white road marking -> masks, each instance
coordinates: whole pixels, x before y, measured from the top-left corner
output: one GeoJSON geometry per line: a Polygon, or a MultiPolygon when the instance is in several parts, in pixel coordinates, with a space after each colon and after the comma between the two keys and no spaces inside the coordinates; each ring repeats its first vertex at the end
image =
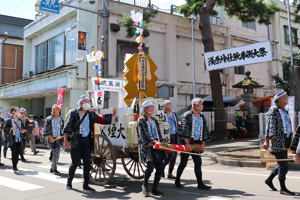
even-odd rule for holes
{"type": "Polygon", "coordinates": [[[30,190],[44,188],[41,186],[37,185],[26,182],[21,181],[13,179],[0,176],[0,185],[14,189],[22,191],[26,191],[30,190]]]}
{"type": "MultiPolygon", "coordinates": [[[[243,175],[258,176],[262,176],[267,177],[270,175],[268,174],[263,174],[247,173],[237,172],[227,171],[215,170],[211,170],[203,169],[202,167],[202,171],[213,172],[220,173],[233,174],[243,175]]],[[[300,177],[290,176],[286,176],[286,178],[299,179],[300,179],[300,177]]],[[[194,170],[194,168],[188,167],[184,168],[190,170],[194,170]]]]}
{"type": "MultiPolygon", "coordinates": [[[[68,179],[59,176],[53,175],[55,174],[41,172],[33,170],[26,169],[22,168],[19,168],[19,170],[18,174],[19,174],[32,177],[41,179],[45,180],[59,183],[66,184],[67,180],[68,179]]],[[[83,181],[83,179],[73,179],[72,183],[78,183],[83,181]]],[[[3,171],[12,172],[14,171],[10,170],[9,171],[8,169],[3,171]]]]}

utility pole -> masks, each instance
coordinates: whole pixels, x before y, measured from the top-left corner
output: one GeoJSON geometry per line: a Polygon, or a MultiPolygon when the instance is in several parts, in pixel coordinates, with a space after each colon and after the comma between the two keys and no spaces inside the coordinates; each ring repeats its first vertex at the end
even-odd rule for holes
{"type": "MultiPolygon", "coordinates": [[[[102,63],[101,77],[106,78],[110,77],[109,76],[109,0],[103,0],[103,4],[102,25],[102,38],[101,36],[102,44],[102,49],[101,49],[104,54],[104,60],[103,58],[101,65],[102,63]]],[[[108,108],[109,104],[108,93],[106,90],[104,97],[104,108],[108,108]]]]}
{"type": "MultiPolygon", "coordinates": [[[[290,96],[295,96],[295,110],[296,112],[300,111],[300,103],[299,105],[300,96],[299,91],[300,93],[300,79],[299,81],[300,75],[300,70],[298,66],[294,66],[293,49],[291,24],[290,9],[290,4],[289,0],[287,0],[288,19],[289,31],[290,52],[291,58],[291,65],[289,68],[289,80],[290,96]]],[[[295,37],[296,43],[298,43],[298,39],[296,38],[295,37]]]]}

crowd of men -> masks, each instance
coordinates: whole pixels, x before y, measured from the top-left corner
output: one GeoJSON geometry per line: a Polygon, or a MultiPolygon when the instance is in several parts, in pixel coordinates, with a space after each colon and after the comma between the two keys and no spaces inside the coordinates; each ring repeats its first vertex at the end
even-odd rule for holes
{"type": "MultiPolygon", "coordinates": [[[[142,186],[142,192],[146,197],[150,196],[148,185],[149,179],[154,169],[156,170],[151,193],[152,195],[163,196],[164,192],[157,190],[161,177],[165,177],[165,169],[167,165],[169,166],[167,178],[174,179],[174,183],[177,188],[184,188],[180,180],[182,174],[188,162],[189,154],[187,152],[192,152],[192,157],[194,164],[194,170],[197,181],[197,189],[204,190],[211,190],[212,187],[204,184],[201,167],[202,163],[201,154],[205,148],[205,142],[211,140],[212,136],[208,129],[207,123],[205,117],[202,113],[204,100],[200,98],[196,98],[192,100],[192,109],[184,113],[180,123],[176,114],[172,109],[172,102],[166,99],[164,103],[165,113],[165,121],[169,123],[170,127],[170,144],[184,145],[186,152],[182,152],[180,158],[180,163],[177,169],[176,178],[173,174],[173,170],[176,162],[177,152],[172,152],[166,153],[166,151],[152,147],[154,146],[163,147],[163,140],[158,121],[152,116],[154,112],[154,103],[150,100],[144,101],[141,107],[142,114],[137,121],[137,130],[139,154],[139,162],[147,164],[144,173],[144,180],[142,186]],[[191,151],[191,145],[201,145],[201,150],[191,151]]],[[[66,183],[66,190],[73,190],[72,182],[76,170],[82,159],[84,183],[83,184],[83,191],[88,192],[95,192],[95,190],[89,186],[89,176],[91,161],[91,154],[94,150],[94,124],[111,124],[113,115],[116,115],[117,108],[114,108],[112,114],[100,115],[91,110],[91,104],[90,97],[83,95],[78,102],[78,108],[71,110],[67,116],[66,121],[60,117],[60,107],[54,103],[51,114],[45,119],[43,136],[48,137],[50,141],[52,166],[51,164],[50,172],[56,175],[60,173],[57,168],[60,152],[60,138],[63,138],[63,146],[67,148],[71,147],[71,162],[66,183]]],[[[268,113],[268,118],[266,135],[266,139],[263,147],[271,152],[278,159],[287,159],[287,150],[292,142],[291,150],[296,151],[295,162],[300,163],[300,146],[299,142],[300,134],[300,126],[298,126],[295,136],[293,137],[290,120],[286,110],[284,108],[287,103],[287,96],[285,92],[279,92],[274,97],[275,101],[275,105],[271,107],[268,113]]],[[[30,140],[32,152],[35,154],[39,153],[36,149],[34,142],[35,132],[38,127],[34,121],[31,114],[27,120],[25,109],[13,106],[10,111],[10,116],[5,120],[0,116],[0,129],[4,131],[5,138],[4,153],[5,158],[8,146],[12,153],[12,164],[14,173],[18,171],[17,165],[20,156],[21,160],[25,163],[24,152],[24,148],[28,139],[30,140]]],[[[288,164],[286,160],[279,160],[277,165],[272,171],[270,175],[264,182],[274,191],[277,191],[272,182],[273,178],[277,175],[281,186],[280,193],[286,195],[296,195],[285,187],[285,181],[288,170],[288,164]]],[[[1,163],[1,149],[0,152],[0,166],[4,164],[1,163]]]]}

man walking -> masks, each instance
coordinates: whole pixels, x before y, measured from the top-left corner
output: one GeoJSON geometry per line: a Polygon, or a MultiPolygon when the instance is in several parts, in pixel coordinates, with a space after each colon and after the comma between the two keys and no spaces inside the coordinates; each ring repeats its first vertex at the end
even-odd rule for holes
{"type": "MultiPolygon", "coordinates": [[[[182,121],[180,129],[179,134],[178,134],[182,141],[182,143],[186,145],[186,151],[190,150],[190,144],[199,144],[203,147],[200,149],[204,149],[205,145],[205,141],[208,141],[212,139],[212,137],[208,130],[207,124],[206,120],[204,116],[201,112],[203,109],[203,104],[204,100],[200,98],[196,98],[192,100],[192,110],[185,112],[182,121]]],[[[202,178],[202,172],[201,168],[202,162],[201,156],[193,155],[192,154],[192,158],[194,162],[194,169],[198,184],[197,188],[201,190],[210,190],[212,187],[204,184],[202,178]]],[[[177,174],[175,184],[176,188],[183,188],[180,182],[180,178],[188,162],[189,154],[181,153],[181,160],[177,170],[177,174]]],[[[192,153],[197,153],[196,151],[192,153]]]]}
{"type": "Polygon", "coordinates": [[[68,135],[70,139],[71,151],[71,156],[72,162],[69,169],[69,174],[67,182],[66,189],[71,190],[72,188],[72,182],[77,167],[80,163],[81,158],[83,161],[83,169],[84,173],[83,192],[95,192],[95,189],[89,187],[89,175],[91,160],[91,154],[94,150],[94,123],[105,124],[111,124],[112,116],[116,114],[117,108],[113,108],[113,113],[101,116],[90,110],[91,106],[91,101],[89,97],[84,95],[79,98],[78,104],[80,107],[71,111],[66,120],[63,132],[64,134],[64,147],[67,148],[69,147],[68,135]]]}
{"type": "Polygon", "coordinates": [[[40,152],[36,150],[36,146],[35,139],[36,136],[35,131],[36,133],[35,127],[36,129],[35,124],[36,123],[32,120],[34,119],[33,115],[29,115],[29,120],[26,122],[28,122],[27,127],[27,131],[30,143],[32,153],[33,151],[35,156],[36,154],[40,152]]]}
{"type": "MultiPolygon", "coordinates": [[[[178,134],[178,119],[176,113],[172,111],[172,102],[169,100],[165,100],[164,104],[165,114],[165,121],[169,123],[170,125],[170,144],[178,144],[177,138],[178,134]]],[[[171,179],[176,179],[176,177],[172,175],[173,170],[176,162],[177,152],[169,152],[166,160],[164,160],[164,169],[169,164],[168,178],[171,179]]],[[[165,177],[164,172],[166,170],[163,170],[163,174],[162,177],[165,177]]]]}
{"type": "MultiPolygon", "coordinates": [[[[267,127],[266,138],[263,147],[266,151],[269,147],[284,148],[289,148],[291,142],[292,134],[292,128],[288,113],[284,108],[288,103],[288,95],[283,91],[281,91],[275,95],[274,98],[275,105],[270,108],[267,114],[267,127]]],[[[273,191],[277,191],[272,182],[272,181],[277,174],[279,180],[281,189],[280,190],[280,194],[287,195],[295,195],[295,193],[288,190],[285,185],[286,175],[288,171],[288,161],[277,161],[278,165],[272,169],[271,173],[265,182],[273,191]]],[[[287,150],[278,149],[270,148],[270,152],[278,159],[287,159],[287,150]]]]}
{"type": "Polygon", "coordinates": [[[60,107],[56,104],[55,103],[52,107],[52,114],[46,118],[44,128],[44,132],[43,136],[47,136],[49,139],[51,144],[50,145],[51,151],[53,154],[51,167],[50,172],[56,175],[60,174],[60,173],[57,169],[57,164],[59,159],[60,151],[60,140],[55,140],[64,134],[61,133],[63,133],[64,121],[61,116],[59,116],[60,111],[60,107]]]}
{"type": "MultiPolygon", "coordinates": [[[[22,162],[26,162],[26,159],[24,157],[26,146],[27,141],[28,137],[28,133],[27,132],[22,136],[23,138],[23,140],[21,140],[21,147],[20,154],[21,160],[22,162]]],[[[24,108],[20,108],[19,113],[20,113],[19,117],[24,125],[25,125],[26,130],[27,129],[27,125],[29,121],[28,120],[26,117],[26,109],[24,108]]]]}
{"type": "Polygon", "coordinates": [[[163,171],[163,163],[165,151],[162,151],[158,149],[153,149],[154,144],[161,146],[163,141],[162,138],[158,123],[156,119],[151,116],[154,112],[154,105],[153,101],[145,100],[142,105],[141,110],[143,110],[145,114],[138,119],[137,124],[138,147],[139,151],[139,162],[147,164],[146,168],[144,172],[144,182],[142,186],[142,191],[145,198],[150,196],[148,189],[148,181],[154,168],[156,171],[153,184],[152,191],[153,195],[161,196],[166,195],[158,190],[158,185],[162,175],[163,171]]]}
{"type": "Polygon", "coordinates": [[[5,121],[3,117],[2,119],[1,112],[1,108],[0,111],[0,166],[3,166],[5,164],[1,163],[1,151],[2,141],[3,129],[5,121]]]}

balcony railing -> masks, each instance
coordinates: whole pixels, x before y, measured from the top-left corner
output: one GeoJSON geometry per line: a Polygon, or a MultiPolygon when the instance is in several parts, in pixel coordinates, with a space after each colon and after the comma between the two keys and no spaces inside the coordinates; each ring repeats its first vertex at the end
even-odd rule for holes
{"type": "Polygon", "coordinates": [[[141,7],[148,8],[151,6],[151,0],[110,0],[112,1],[119,2],[132,5],[141,7]]]}

